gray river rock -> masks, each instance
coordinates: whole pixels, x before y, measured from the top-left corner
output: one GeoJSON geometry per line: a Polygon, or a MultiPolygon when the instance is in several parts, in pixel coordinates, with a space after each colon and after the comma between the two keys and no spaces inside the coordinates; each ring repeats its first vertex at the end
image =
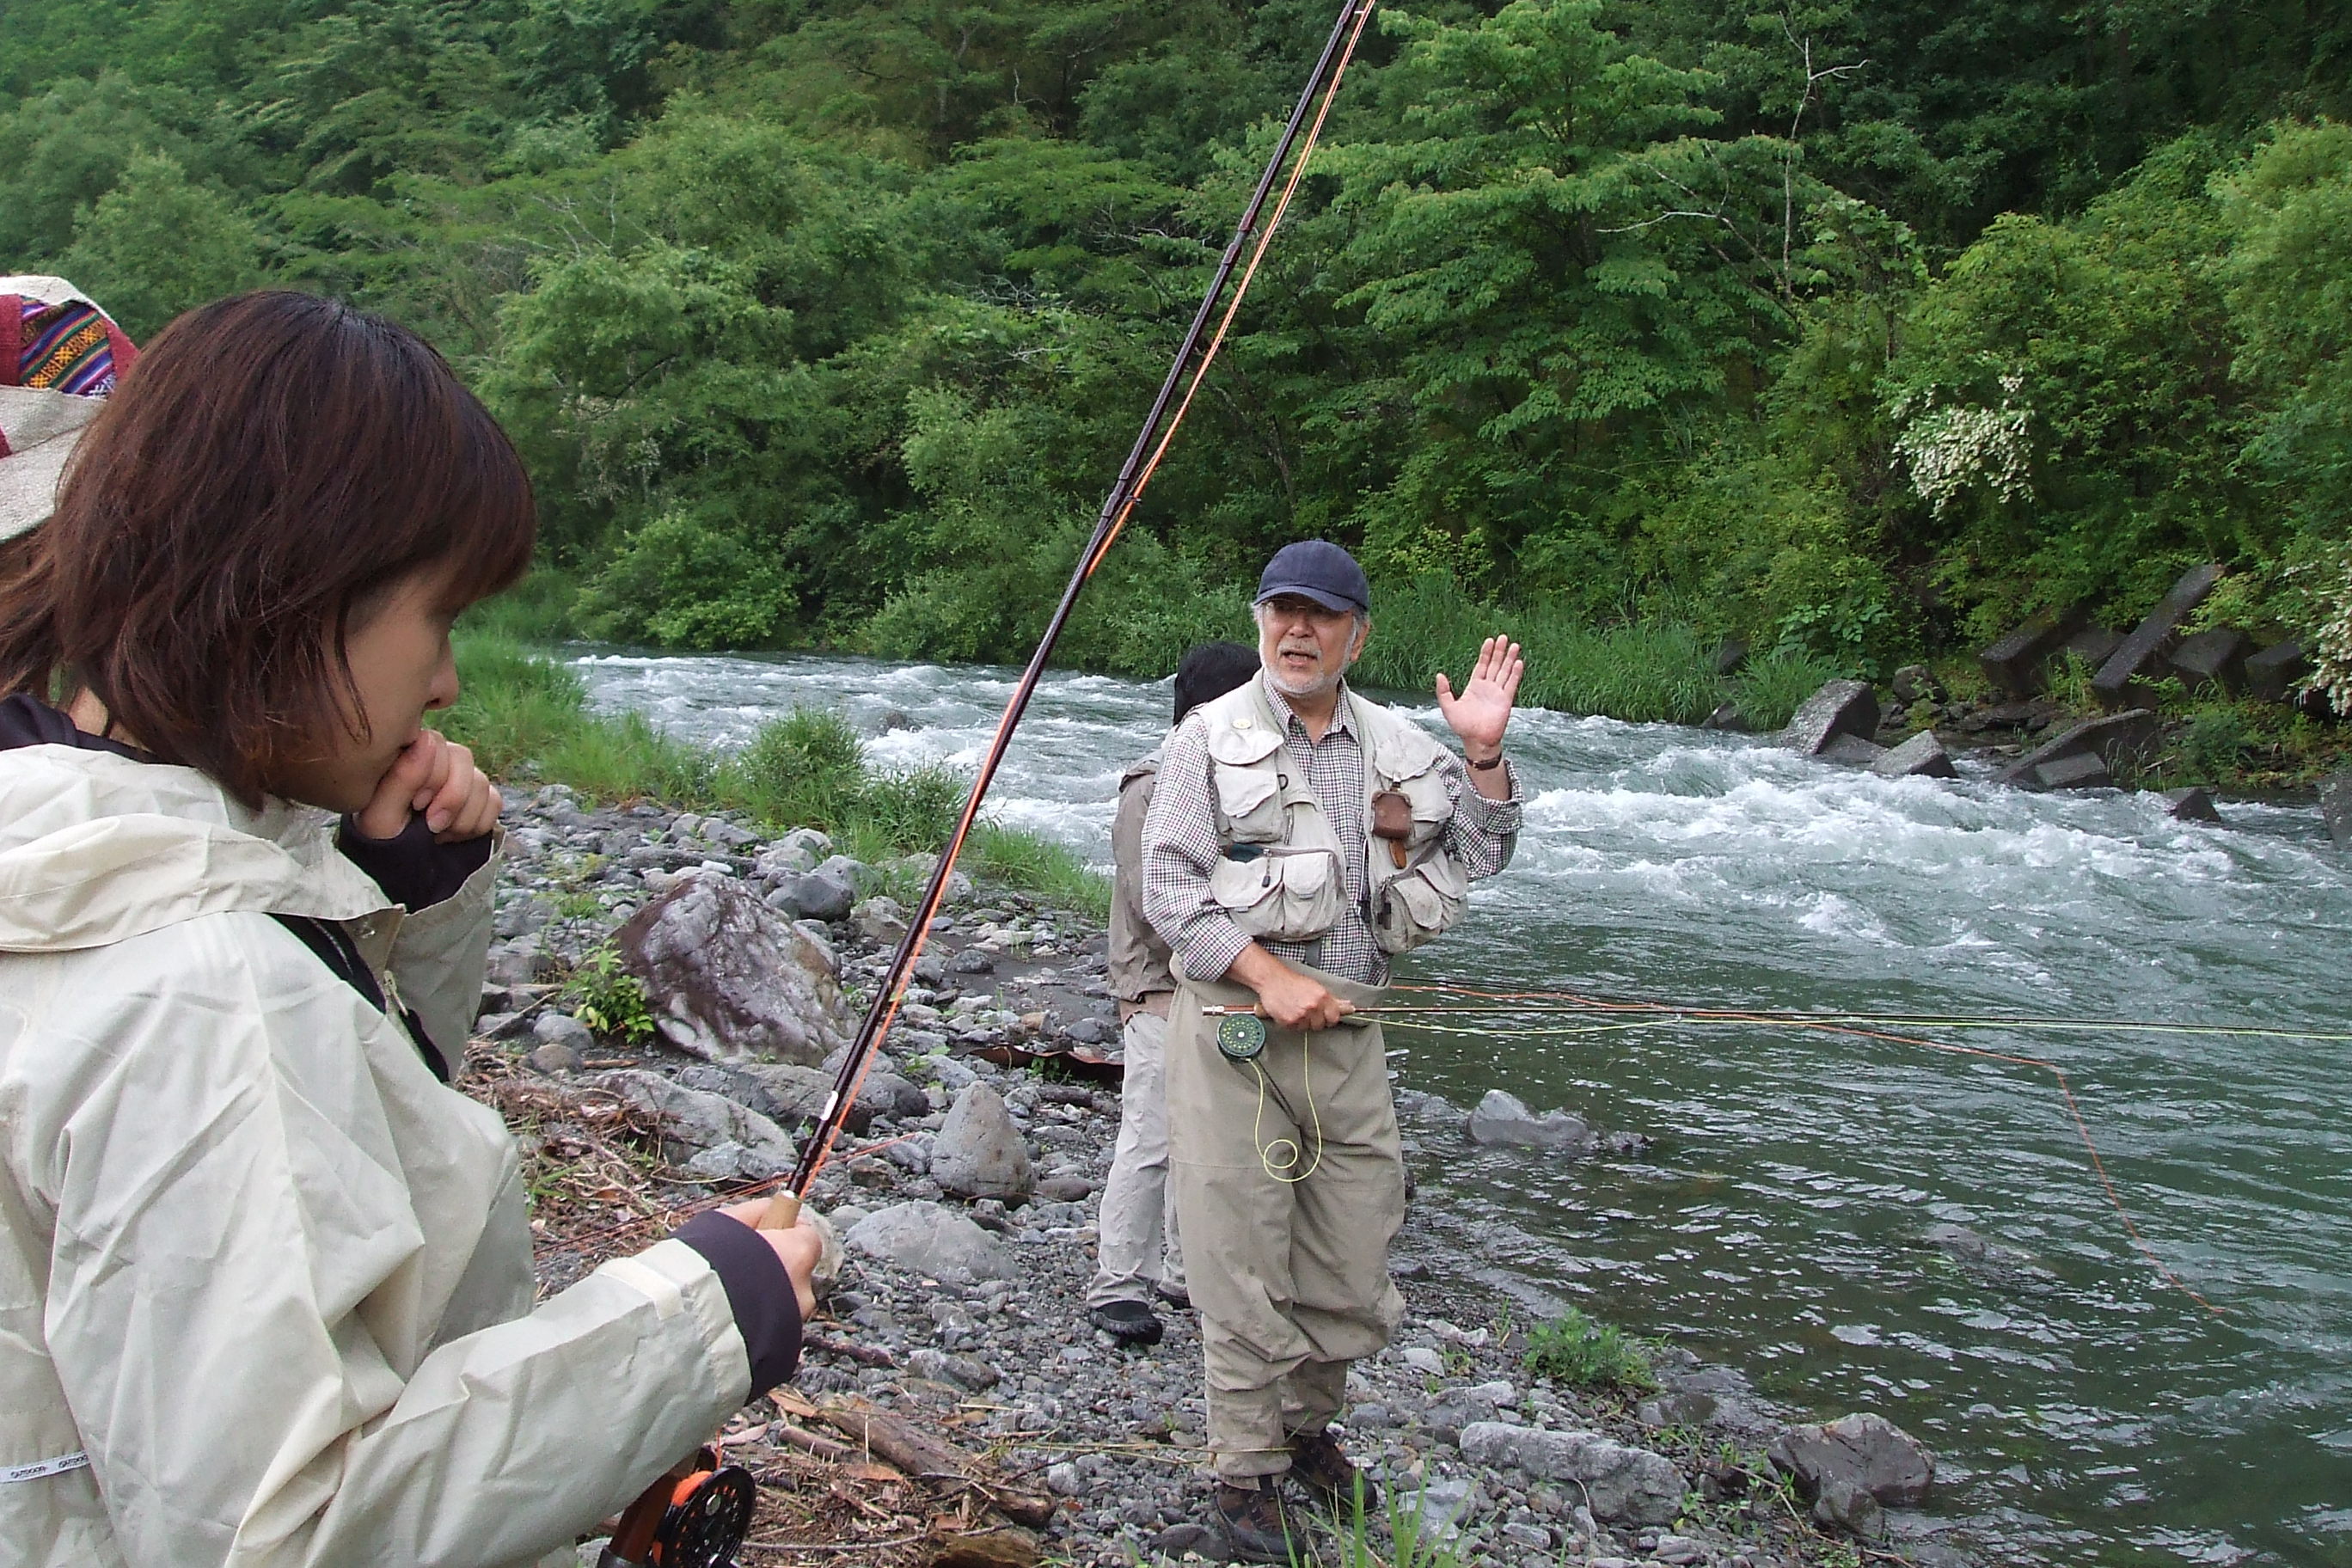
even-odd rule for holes
{"type": "MultiPolygon", "coordinates": [[[[2352,868],[2313,807],[2227,801],[2225,825],[2174,820],[2158,795],[2005,790],[1966,754],[1955,780],[1874,777],[1737,735],[1529,712],[1512,731],[1528,821],[1514,866],[1479,890],[1465,928],[1401,964],[1400,982],[1664,1002],[1654,1020],[1567,1018],[1495,1001],[1387,1031],[1417,1152],[1406,1271],[1444,1258],[1528,1319],[1573,1304],[1745,1373],[1759,1395],[1826,1417],[1874,1409],[1921,1438],[1939,1458],[1934,1509],[1983,1561],[2334,1563],[2352,1551],[2351,1070],[2340,1040],[2141,1031],[2111,1021],[2344,1031],[2352,868]],[[1493,1089],[1657,1140],[1646,1157],[1562,1161],[1467,1139],[1461,1110],[1493,1089]],[[2153,1259],[2139,1250],[2100,1183],[2051,1071],[2061,1069],[2153,1259]],[[1870,1036],[1693,1016],[1698,1009],[1866,1015],[1870,1036]]],[[[797,702],[844,708],[881,765],[975,763],[1013,673],[814,658],[664,658],[593,654],[577,662],[601,705],[639,708],[685,738],[736,744],[797,702]]],[[[1169,709],[1165,684],[1050,677],[996,786],[994,815],[1104,859],[1118,771],[1155,742],[1169,709]]]]}

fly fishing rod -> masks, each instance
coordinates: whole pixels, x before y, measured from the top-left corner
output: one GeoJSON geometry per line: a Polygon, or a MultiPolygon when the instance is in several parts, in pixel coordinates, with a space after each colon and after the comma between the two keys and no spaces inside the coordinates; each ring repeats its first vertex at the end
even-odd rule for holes
{"type": "MultiPolygon", "coordinates": [[[[761,1229],[788,1229],[797,1223],[806,1193],[828,1157],[868,1068],[896,1016],[909,977],[998,769],[1082,592],[1128,521],[1191,406],[1297,187],[1376,0],[1346,0],[1214,272],[1053,615],[1003,711],[952,832],[834,1082],[817,1125],[804,1142],[790,1176],[760,1217],[761,1229]],[[1265,206],[1287,164],[1291,172],[1269,216],[1265,206]],[[1221,316],[1216,310],[1239,266],[1241,275],[1221,316]]],[[[600,1568],[720,1568],[732,1562],[748,1531],[756,1494],[749,1474],[706,1447],[653,1485],[625,1511],[600,1560],[600,1568]]]]}
{"type": "Polygon", "coordinates": [[[957,822],[833,1085],[818,1123],[803,1145],[790,1178],[762,1217],[762,1228],[789,1228],[810,1185],[824,1163],[876,1052],[886,1038],[954,869],[1005,753],[1082,592],[1139,500],[1218,351],[1302,175],[1376,0],[1346,0],[1222,257],[1134,443],[1100,509],[1092,534],[993,733],[957,822]],[[1221,317],[1216,310],[1246,250],[1249,261],[1221,317]],[[1287,164],[1291,174],[1266,224],[1259,221],[1287,164]]]}

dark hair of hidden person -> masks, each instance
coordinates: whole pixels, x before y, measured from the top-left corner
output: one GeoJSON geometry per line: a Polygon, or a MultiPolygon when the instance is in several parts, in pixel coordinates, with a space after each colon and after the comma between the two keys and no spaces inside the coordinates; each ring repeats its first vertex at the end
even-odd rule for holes
{"type": "Polygon", "coordinates": [[[423,722],[458,696],[449,626],[464,605],[514,580],[530,560],[535,520],[527,476],[491,417],[425,342],[394,324],[323,299],[266,291],[205,305],[163,330],[67,459],[57,502],[0,599],[0,1561],[32,1563],[523,1565],[572,1548],[794,1367],[820,1239],[813,1227],[755,1231],[761,1205],[708,1210],[539,1300],[516,1142],[495,1110],[447,1085],[480,998],[501,854],[499,792],[462,747],[423,722]]]}

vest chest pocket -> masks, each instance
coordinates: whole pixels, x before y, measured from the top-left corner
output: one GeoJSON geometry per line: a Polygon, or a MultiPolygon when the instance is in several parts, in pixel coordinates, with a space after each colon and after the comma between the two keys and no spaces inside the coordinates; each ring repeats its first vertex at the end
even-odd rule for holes
{"type": "Polygon", "coordinates": [[[1246,935],[1280,941],[1307,941],[1327,934],[1341,914],[1345,896],[1336,856],[1325,848],[1295,849],[1276,848],[1245,861],[1222,858],[1209,877],[1210,894],[1246,935]]]}
{"type": "Polygon", "coordinates": [[[1469,891],[1468,879],[1459,865],[1448,855],[1432,853],[1383,885],[1378,897],[1373,926],[1376,942],[1382,951],[1392,954],[1407,952],[1429,942],[1458,921],[1465,910],[1469,891]]]}
{"type": "Polygon", "coordinates": [[[1415,849],[1438,838],[1453,814],[1454,805],[1438,765],[1443,754],[1435,742],[1415,726],[1403,725],[1383,737],[1371,758],[1377,790],[1402,795],[1411,810],[1410,830],[1402,841],[1415,849]]]}
{"type": "Polygon", "coordinates": [[[1285,824],[1279,771],[1272,766],[1215,766],[1212,771],[1221,824],[1233,842],[1271,844],[1283,838],[1285,824]]]}

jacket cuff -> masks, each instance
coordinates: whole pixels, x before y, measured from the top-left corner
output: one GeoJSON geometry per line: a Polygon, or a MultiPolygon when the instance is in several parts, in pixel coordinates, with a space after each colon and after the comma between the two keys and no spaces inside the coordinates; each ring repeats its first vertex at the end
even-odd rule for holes
{"type": "Polygon", "coordinates": [[[797,1368],[802,1347],[803,1325],[796,1292],[790,1276],[772,1247],[753,1229],[720,1211],[709,1210],[692,1217],[672,1236],[699,1254],[719,1278],[746,1351],[751,1374],[751,1399],[791,1379],[797,1368]]]}
{"type": "Polygon", "coordinates": [[[340,851],[376,882],[388,899],[414,912],[451,899],[489,858],[496,840],[493,834],[446,845],[436,841],[423,814],[413,815],[405,827],[392,838],[373,839],[361,834],[351,816],[341,818],[335,839],[340,851]]]}

